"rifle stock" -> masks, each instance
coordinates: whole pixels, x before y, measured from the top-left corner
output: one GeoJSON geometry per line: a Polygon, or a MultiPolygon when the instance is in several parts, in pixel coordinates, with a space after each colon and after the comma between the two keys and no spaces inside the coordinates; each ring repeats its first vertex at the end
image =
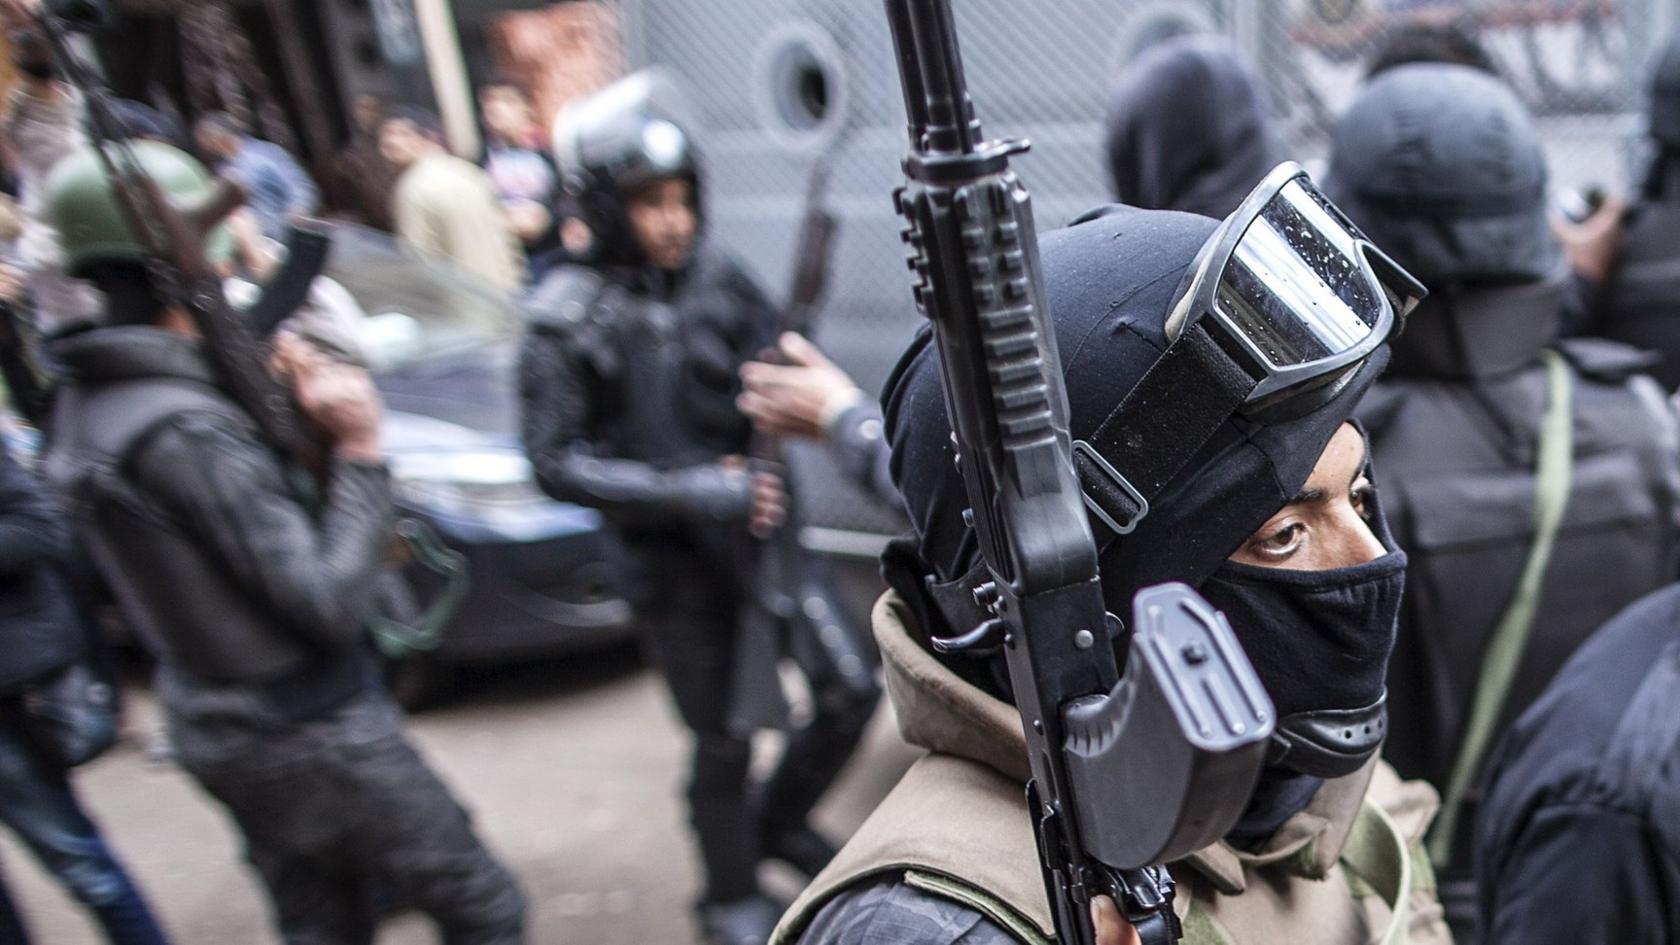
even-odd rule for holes
{"type": "Polygon", "coordinates": [[[1085,945],[1094,941],[1089,905],[1096,895],[1112,895],[1148,945],[1173,941],[1182,933],[1172,909],[1173,883],[1161,865],[1214,841],[1235,823],[1252,790],[1272,724],[1270,703],[1222,616],[1184,585],[1162,585],[1137,596],[1129,641],[1105,609],[1096,547],[1072,458],[1066,393],[1043,285],[1030,197],[1008,163],[1027,143],[984,140],[964,76],[949,0],[885,0],[904,88],[911,149],[903,162],[908,184],[894,195],[914,273],[916,303],[933,324],[943,387],[977,540],[992,580],[975,591],[995,618],[960,638],[934,642],[942,650],[1002,646],[1028,746],[1032,775],[1028,795],[1058,941],[1085,945]],[[1115,643],[1127,654],[1123,678],[1115,657],[1115,643]]]}

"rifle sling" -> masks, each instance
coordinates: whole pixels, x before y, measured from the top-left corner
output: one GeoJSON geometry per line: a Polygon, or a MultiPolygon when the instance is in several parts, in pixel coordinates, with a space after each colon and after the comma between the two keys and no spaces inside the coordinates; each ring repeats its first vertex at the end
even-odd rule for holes
{"type": "Polygon", "coordinates": [[[1536,480],[1535,531],[1513,596],[1497,624],[1483,658],[1470,711],[1439,815],[1429,837],[1429,851],[1436,866],[1450,862],[1461,809],[1509,695],[1537,616],[1544,577],[1569,500],[1573,475],[1573,376],[1561,353],[1549,349],[1541,353],[1548,377],[1548,403],[1539,432],[1536,480]]]}

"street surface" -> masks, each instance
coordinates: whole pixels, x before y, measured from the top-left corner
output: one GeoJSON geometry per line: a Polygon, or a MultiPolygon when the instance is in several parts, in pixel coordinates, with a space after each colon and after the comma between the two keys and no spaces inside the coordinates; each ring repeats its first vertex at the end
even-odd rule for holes
{"type": "MultiPolygon", "coordinates": [[[[413,718],[410,731],[423,752],[473,814],[481,834],[519,878],[528,899],[531,945],[678,945],[695,940],[688,908],[697,891],[697,866],[680,805],[687,743],[657,676],[626,650],[510,669],[475,672],[446,705],[413,718]]],[[[124,742],[75,774],[80,796],[150,898],[175,941],[189,945],[252,945],[277,941],[252,872],[245,866],[230,821],[172,764],[148,761],[145,750],[159,721],[156,707],[142,687],[129,687],[124,742]]],[[[819,824],[836,835],[856,827],[916,754],[899,741],[888,710],[878,712],[864,747],[817,815],[819,824]]],[[[37,944],[94,945],[103,941],[95,928],[6,833],[0,841],[5,876],[37,944]]],[[[418,945],[437,941],[429,922],[411,915],[387,923],[377,945],[418,945]]],[[[766,868],[765,882],[780,895],[792,896],[798,881],[778,866],[766,868]]],[[[773,754],[777,736],[769,735],[760,755],[773,754]]]]}

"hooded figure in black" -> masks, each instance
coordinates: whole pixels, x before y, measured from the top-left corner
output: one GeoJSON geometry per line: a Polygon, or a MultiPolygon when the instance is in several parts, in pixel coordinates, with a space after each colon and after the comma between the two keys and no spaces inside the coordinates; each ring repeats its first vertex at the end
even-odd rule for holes
{"type": "Polygon", "coordinates": [[[625,561],[629,590],[648,645],[695,740],[687,800],[704,868],[705,889],[696,908],[705,938],[716,945],[763,945],[780,908],[758,888],[757,867],[765,856],[780,859],[811,876],[836,852],[807,822],[808,814],[850,757],[878,698],[874,654],[821,587],[802,584],[796,613],[774,629],[767,645],[743,632],[755,575],[748,530],[774,527],[780,499],[774,477],[750,473],[742,457],[748,452],[750,427],[735,405],[739,367],[770,341],[771,305],[743,271],[700,239],[699,168],[687,134],[655,105],[658,88],[644,73],[599,92],[561,120],[568,186],[594,236],[591,265],[560,265],[525,300],[530,320],[519,372],[523,439],[539,485],[554,498],[600,509],[629,551],[625,561]],[[779,698],[776,630],[808,678],[814,704],[811,720],[791,737],[776,770],[762,785],[749,779],[752,730],[765,719],[742,706],[779,698]]]}
{"type": "MultiPolygon", "coordinates": [[[[1376,498],[1365,486],[1365,444],[1348,417],[1387,359],[1379,348],[1317,407],[1264,421],[1232,416],[1168,484],[1135,532],[1106,546],[1099,562],[1109,610],[1129,615],[1136,590],[1166,580],[1186,581],[1226,612],[1277,707],[1281,728],[1318,711],[1366,712],[1368,735],[1333,757],[1296,754],[1297,742],[1281,738],[1243,818],[1226,839],[1171,865],[1181,914],[1188,910],[1197,941],[1230,929],[1229,942],[1364,943],[1384,907],[1341,872],[1349,831],[1364,801],[1388,811],[1407,843],[1418,841],[1435,803],[1426,785],[1403,785],[1378,760],[1384,675],[1399,607],[1406,558],[1390,542],[1376,498]]],[[[1011,708],[1002,655],[935,655],[928,638],[967,631],[982,614],[969,593],[979,560],[974,533],[963,521],[969,497],[956,470],[935,347],[925,329],[902,358],[884,393],[894,472],[914,533],[892,544],[883,563],[892,590],[875,606],[875,628],[901,730],[908,741],[930,750],[784,918],[775,941],[819,945],[903,942],[979,944],[1049,941],[1052,929],[1021,785],[1029,777],[1019,715],[1011,708]]],[[[1089,435],[1167,348],[1165,323],[1175,291],[1216,223],[1199,215],[1110,207],[1040,239],[1043,273],[1068,392],[1070,433],[1076,441],[1089,435]]],[[[1417,887],[1408,898],[1410,942],[1446,942],[1432,891],[1417,887]]]]}
{"type": "Polygon", "coordinates": [[[1606,341],[1557,341],[1569,288],[1546,218],[1547,165],[1531,119],[1513,93],[1497,79],[1467,66],[1424,64],[1398,67],[1373,79],[1337,127],[1325,190],[1369,234],[1431,290],[1393,346],[1393,363],[1360,408],[1394,535],[1410,557],[1406,600],[1389,677],[1390,732],[1384,754],[1404,776],[1428,779],[1443,790],[1445,807],[1431,848],[1441,869],[1442,897],[1462,942],[1472,907],[1467,841],[1482,754],[1588,634],[1619,608],[1674,577],[1680,478],[1675,422],[1639,351],[1606,341]],[[1504,669],[1515,673],[1507,685],[1494,678],[1504,669]]]}
{"type": "Polygon", "coordinates": [[[1263,101],[1256,81],[1228,47],[1207,37],[1172,38],[1148,50],[1130,67],[1111,98],[1107,118],[1106,148],[1117,200],[1144,209],[1172,209],[1221,218],[1233,211],[1250,190],[1281,160],[1277,145],[1267,129],[1263,101]]]}
{"type": "Polygon", "coordinates": [[[1619,256],[1599,297],[1591,333],[1660,353],[1663,360],[1651,370],[1666,392],[1680,388],[1680,29],[1673,33],[1658,58],[1651,78],[1649,129],[1655,152],[1638,200],[1627,214],[1619,256]]]}

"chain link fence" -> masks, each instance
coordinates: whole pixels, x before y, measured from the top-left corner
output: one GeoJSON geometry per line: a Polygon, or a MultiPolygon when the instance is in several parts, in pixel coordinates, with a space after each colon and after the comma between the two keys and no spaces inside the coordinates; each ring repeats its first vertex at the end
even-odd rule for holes
{"type": "MultiPolygon", "coordinates": [[[[988,134],[1029,137],[1034,150],[1015,164],[1033,195],[1041,231],[1111,197],[1101,136],[1106,99],[1124,65],[1143,47],[1176,34],[1211,31],[1227,36],[1261,79],[1280,135],[1293,156],[1314,168],[1324,155],[1329,127],[1357,90],[1367,57],[1396,26],[1414,17],[1456,17],[1477,36],[1540,120],[1558,187],[1626,187],[1641,154],[1646,67],[1654,48],[1680,19],[1678,0],[954,0],[971,86],[988,134]]],[[[630,67],[661,66],[682,86],[705,163],[707,226],[773,294],[786,292],[809,177],[820,153],[834,154],[827,200],[841,227],[833,252],[829,293],[815,332],[818,341],[871,392],[877,389],[918,323],[889,196],[899,180],[905,117],[880,0],[619,0],[630,67]]],[[[836,480],[819,453],[804,453],[797,464],[814,545],[869,550],[859,534],[901,531],[902,521],[836,480]]]]}

